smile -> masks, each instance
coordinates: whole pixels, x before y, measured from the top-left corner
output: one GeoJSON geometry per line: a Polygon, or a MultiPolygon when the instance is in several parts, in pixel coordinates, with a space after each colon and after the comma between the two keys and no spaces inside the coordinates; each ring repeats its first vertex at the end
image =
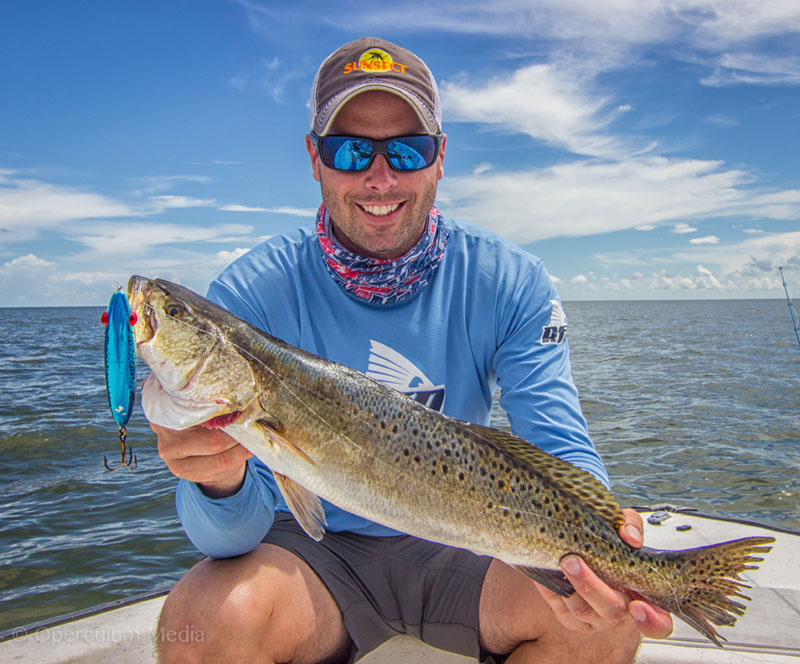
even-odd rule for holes
{"type": "Polygon", "coordinates": [[[401,203],[394,203],[396,204],[384,205],[360,205],[361,208],[368,213],[377,216],[385,216],[395,211],[400,207],[401,203]]]}

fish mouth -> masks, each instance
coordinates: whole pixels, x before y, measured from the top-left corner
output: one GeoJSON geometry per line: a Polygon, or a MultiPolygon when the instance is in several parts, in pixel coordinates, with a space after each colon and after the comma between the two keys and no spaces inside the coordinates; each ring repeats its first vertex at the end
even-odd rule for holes
{"type": "Polygon", "coordinates": [[[182,398],[178,395],[168,392],[160,382],[155,374],[151,373],[143,381],[141,392],[141,404],[146,417],[152,423],[176,430],[182,430],[195,426],[201,426],[211,429],[223,428],[236,420],[242,413],[238,410],[230,410],[231,404],[221,401],[198,402],[182,398]]]}
{"type": "Polygon", "coordinates": [[[150,280],[134,274],[129,279],[126,292],[131,311],[135,313],[137,320],[133,327],[135,343],[137,347],[148,342],[156,335],[157,323],[152,308],[147,301],[147,296],[150,280]]]}
{"type": "Polygon", "coordinates": [[[208,429],[222,429],[224,428],[233,422],[241,415],[241,411],[236,410],[231,412],[219,415],[208,420],[199,425],[208,429]]]}

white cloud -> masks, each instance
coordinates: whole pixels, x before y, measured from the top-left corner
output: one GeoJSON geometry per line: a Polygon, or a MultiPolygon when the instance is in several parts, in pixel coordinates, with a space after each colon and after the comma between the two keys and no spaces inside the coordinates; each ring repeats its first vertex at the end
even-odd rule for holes
{"type": "Polygon", "coordinates": [[[151,176],[138,179],[137,182],[141,182],[142,186],[131,193],[135,196],[147,196],[171,189],[177,184],[186,182],[193,183],[206,183],[210,182],[210,178],[206,176],[179,174],[173,175],[151,176]]]}
{"type": "Polygon", "coordinates": [[[570,279],[570,283],[575,284],[585,284],[589,281],[588,280],[586,276],[582,274],[577,274],[579,275],[576,275],[570,279]]]}
{"type": "Polygon", "coordinates": [[[639,152],[648,146],[631,145],[609,134],[606,129],[618,111],[609,109],[610,99],[591,93],[591,81],[595,72],[588,68],[584,72],[572,63],[563,67],[553,64],[533,64],[518,69],[509,75],[495,78],[483,84],[461,81],[444,81],[441,86],[445,121],[476,122],[522,133],[577,154],[608,157],[639,152]]]}
{"type": "Polygon", "coordinates": [[[739,275],[749,276],[753,274],[755,265],[762,270],[776,271],[778,265],[785,265],[800,261],[800,230],[782,233],[766,233],[749,236],[742,242],[710,247],[704,246],[694,247],[675,252],[671,259],[676,262],[699,262],[717,267],[719,272],[727,278],[739,275]]]}
{"type": "Polygon", "coordinates": [[[30,253],[16,258],[3,264],[4,270],[9,271],[25,270],[51,267],[56,264],[41,258],[32,253],[30,253]]]}
{"type": "Polygon", "coordinates": [[[257,207],[247,206],[235,204],[229,204],[217,208],[223,211],[242,212],[267,212],[269,209],[262,207],[257,207]]]}
{"type": "Polygon", "coordinates": [[[746,44],[778,34],[788,34],[800,32],[800,4],[783,0],[727,0],[723,3],[712,0],[673,0],[669,3],[675,8],[675,13],[690,31],[688,37],[694,45],[710,50],[715,49],[723,50],[734,45],[746,44]]]}
{"type": "Polygon", "coordinates": [[[693,238],[689,240],[690,244],[694,245],[707,244],[718,244],[720,241],[719,237],[712,235],[698,238],[693,238]]]}
{"type": "Polygon", "coordinates": [[[69,284],[74,283],[85,285],[102,285],[107,287],[111,284],[117,283],[121,286],[125,286],[120,281],[119,273],[108,271],[96,271],[92,272],[86,271],[68,273],[58,275],[57,281],[69,284]]]}
{"type": "Polygon", "coordinates": [[[201,199],[183,196],[171,195],[162,195],[158,196],[151,196],[149,200],[156,212],[161,212],[167,209],[171,209],[197,207],[208,207],[215,206],[215,199],[201,199]]]}
{"type": "Polygon", "coordinates": [[[271,213],[284,214],[292,216],[296,216],[306,218],[315,218],[318,210],[315,208],[300,208],[288,206],[282,206],[275,208],[267,208],[266,211],[271,213]]]}
{"type": "Polygon", "coordinates": [[[243,248],[239,247],[231,251],[223,251],[217,252],[216,257],[218,263],[226,265],[232,262],[247,253],[251,248],[243,248]]]}
{"type": "Polygon", "coordinates": [[[194,243],[217,242],[230,241],[234,237],[245,235],[253,231],[251,226],[228,224],[210,227],[205,227],[164,223],[154,223],[138,222],[112,225],[104,225],[102,229],[95,226],[78,228],[75,239],[85,245],[105,255],[112,254],[121,254],[129,256],[137,256],[147,253],[152,247],[160,245],[177,244],[183,248],[194,243]]]}
{"type": "Polygon", "coordinates": [[[315,217],[317,210],[313,208],[300,208],[288,206],[284,206],[272,208],[262,207],[247,206],[235,204],[229,204],[217,208],[224,211],[239,212],[262,212],[278,214],[283,214],[307,218],[311,218],[315,217]]]}
{"type": "Polygon", "coordinates": [[[696,232],[698,229],[685,223],[676,224],[672,230],[673,233],[678,234],[683,234],[696,232]]]}
{"type": "MultiPolygon", "coordinates": [[[[341,0],[337,4],[339,21],[328,16],[319,19],[349,32],[367,33],[418,31],[461,33],[512,37],[516,43],[542,44],[559,57],[594,62],[599,68],[608,69],[628,65],[649,48],[676,43],[683,57],[715,70],[707,79],[708,84],[725,85],[738,82],[768,83],[797,81],[798,70],[797,35],[800,30],[800,3],[793,0],[614,0],[600,3],[595,0],[507,0],[502,3],[491,3],[480,0],[411,0],[399,6],[386,5],[378,12],[363,12],[361,4],[353,0],[341,0]],[[781,52],[776,55],[774,45],[781,36],[786,38],[781,52]]],[[[266,0],[237,0],[245,7],[254,29],[272,34],[276,20],[290,25],[308,21],[319,15],[312,0],[297,0],[284,7],[266,0]]]]}
{"type": "Polygon", "coordinates": [[[665,269],[654,272],[649,279],[648,287],[652,290],[721,290],[723,286],[710,270],[701,265],[697,265],[694,275],[679,275],[673,274],[665,269]]]}
{"type": "Polygon", "coordinates": [[[471,175],[451,176],[441,181],[438,200],[447,205],[449,215],[484,225],[520,244],[560,236],[582,236],[636,228],[685,223],[696,219],[739,215],[769,219],[800,219],[800,191],[765,192],[751,186],[752,176],[740,169],[724,169],[722,162],[652,157],[610,163],[574,162],[541,169],[485,173],[478,177],[471,175]]]}
{"type": "Polygon", "coordinates": [[[739,121],[727,114],[723,113],[716,113],[706,118],[705,122],[724,128],[728,128],[737,127],[741,125],[739,121]]]}
{"type": "Polygon", "coordinates": [[[292,80],[306,75],[306,70],[296,65],[291,65],[275,55],[272,59],[260,58],[256,63],[240,68],[236,75],[230,79],[230,83],[237,91],[244,92],[253,89],[266,93],[276,102],[282,102],[288,85],[292,80]]]}
{"type": "Polygon", "coordinates": [[[59,186],[31,179],[14,178],[12,173],[7,172],[0,180],[0,242],[17,241],[33,237],[39,229],[52,227],[65,222],[84,219],[126,217],[134,215],[135,211],[129,206],[104,195],[83,191],[77,188],[59,186]]]}
{"type": "Polygon", "coordinates": [[[740,84],[763,85],[797,85],[800,81],[800,56],[790,57],[777,57],[773,54],[734,53],[726,53],[718,58],[717,65],[712,73],[701,80],[703,84],[711,86],[722,86],[740,84]]]}

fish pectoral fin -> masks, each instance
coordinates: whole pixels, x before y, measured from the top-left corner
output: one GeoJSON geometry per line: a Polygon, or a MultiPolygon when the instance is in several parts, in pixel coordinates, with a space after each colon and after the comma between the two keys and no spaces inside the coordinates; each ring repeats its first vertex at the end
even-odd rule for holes
{"type": "Polygon", "coordinates": [[[274,444],[297,456],[312,465],[316,465],[314,461],[302,450],[286,439],[274,428],[275,423],[265,419],[258,419],[256,423],[270,441],[274,444]]]}
{"type": "Polygon", "coordinates": [[[310,537],[317,541],[322,539],[326,522],[324,511],[319,498],[314,494],[287,476],[273,472],[279,488],[291,512],[300,525],[310,537]]]}
{"type": "Polygon", "coordinates": [[[560,570],[541,568],[529,567],[518,565],[511,565],[516,569],[535,581],[546,587],[557,594],[563,597],[567,597],[574,593],[575,589],[560,570]]]}

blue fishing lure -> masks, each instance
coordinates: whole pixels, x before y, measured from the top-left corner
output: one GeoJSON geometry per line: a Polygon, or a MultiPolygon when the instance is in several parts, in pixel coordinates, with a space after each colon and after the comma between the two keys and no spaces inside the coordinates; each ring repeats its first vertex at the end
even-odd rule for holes
{"type": "Polygon", "coordinates": [[[130,448],[126,449],[126,426],[132,412],[135,400],[135,351],[133,328],[136,322],[136,314],[131,312],[125,293],[120,288],[111,295],[107,311],[102,314],[101,320],[106,327],[104,349],[104,360],[106,384],[109,406],[115,421],[119,427],[119,436],[121,448],[121,462],[117,467],[111,468],[104,456],[105,467],[112,471],[117,470],[123,466],[132,471],[137,467],[137,461],[130,448]]]}

